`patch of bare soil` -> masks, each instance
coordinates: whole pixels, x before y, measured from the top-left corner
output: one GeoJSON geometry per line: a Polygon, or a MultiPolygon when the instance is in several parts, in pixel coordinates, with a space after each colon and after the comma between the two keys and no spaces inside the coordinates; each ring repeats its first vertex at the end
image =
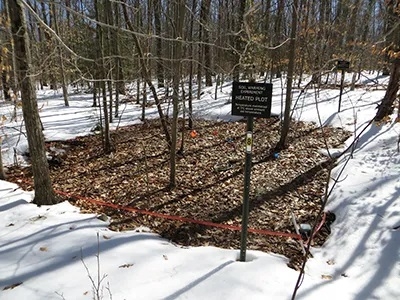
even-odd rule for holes
{"type": "MultiPolygon", "coordinates": [[[[74,195],[99,199],[107,202],[154,212],[219,223],[241,226],[244,172],[244,138],[246,127],[245,122],[220,122],[199,120],[195,122],[196,137],[187,130],[184,134],[184,151],[177,159],[177,188],[169,191],[169,153],[158,121],[149,121],[144,124],[126,127],[112,133],[112,139],[117,151],[109,155],[103,153],[100,135],[83,137],[68,141],[47,143],[48,150],[63,149],[67,152],[60,160],[54,159],[51,174],[55,189],[70,193],[69,201],[86,211],[106,214],[112,218],[110,228],[114,230],[129,230],[143,225],[182,246],[212,245],[227,248],[240,248],[240,232],[175,221],[99,206],[77,199],[74,195]]],[[[314,223],[321,203],[327,178],[327,168],[335,162],[317,151],[326,147],[339,147],[350,134],[338,128],[318,128],[313,124],[302,122],[293,122],[289,136],[289,147],[275,156],[273,150],[279,138],[280,123],[277,118],[255,119],[253,163],[251,179],[249,227],[290,233],[294,233],[290,210],[296,215],[299,223],[314,223]]],[[[299,242],[291,238],[248,233],[248,248],[282,254],[291,259],[290,265],[295,268],[302,256],[299,242]]],[[[31,180],[31,173],[29,169],[10,168],[9,179],[28,189],[33,187],[21,183],[21,177],[31,180]]],[[[329,234],[329,226],[323,226],[314,239],[314,245],[321,245],[329,234]]]]}

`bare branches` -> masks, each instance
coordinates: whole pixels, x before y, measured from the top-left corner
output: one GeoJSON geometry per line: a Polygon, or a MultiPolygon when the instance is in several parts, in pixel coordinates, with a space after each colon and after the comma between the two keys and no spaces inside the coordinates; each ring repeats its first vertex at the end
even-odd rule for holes
{"type": "Polygon", "coordinates": [[[64,49],[76,58],[78,58],[85,61],[94,62],[94,60],[92,59],[86,58],[80,55],[79,55],[66,45],[62,39],[57,35],[55,31],[46,24],[34,10],[25,0],[20,0],[29,11],[42,26],[51,33],[53,37],[57,40],[64,49]]]}
{"type": "Polygon", "coordinates": [[[101,275],[100,248],[99,233],[97,233],[97,242],[96,265],[96,277],[93,277],[93,276],[83,258],[83,252],[81,248],[81,261],[85,269],[91,283],[93,298],[95,300],[100,300],[104,299],[104,288],[106,288],[109,295],[109,299],[112,300],[112,296],[110,286],[108,282],[106,287],[104,287],[104,283],[103,285],[104,280],[108,277],[105,274],[101,275]]]}

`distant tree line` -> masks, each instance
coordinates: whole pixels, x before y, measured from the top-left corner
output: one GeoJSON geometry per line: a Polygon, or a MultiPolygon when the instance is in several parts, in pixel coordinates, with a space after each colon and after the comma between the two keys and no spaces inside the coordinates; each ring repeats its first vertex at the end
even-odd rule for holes
{"type": "MultiPolygon", "coordinates": [[[[170,85],[173,77],[173,55],[174,35],[173,12],[174,0],[23,0],[27,14],[28,34],[31,42],[32,64],[40,87],[47,85],[54,88],[67,84],[94,84],[97,79],[107,80],[107,85],[118,86],[118,92],[124,92],[123,82],[146,81],[141,71],[144,61],[152,79],[157,79],[159,88],[170,85]],[[141,46],[141,55],[133,34],[141,46]],[[103,61],[104,69],[98,67],[103,61]]],[[[199,85],[211,85],[216,77],[250,76],[255,73],[266,73],[270,79],[287,71],[292,14],[292,1],[276,0],[184,0],[183,32],[180,38],[183,48],[181,65],[183,80],[196,80],[199,85]]],[[[311,74],[331,66],[326,63],[336,58],[348,59],[355,70],[380,70],[389,72],[388,59],[380,52],[388,46],[391,27],[390,7],[394,1],[374,0],[299,0],[297,11],[297,41],[295,72],[300,82],[302,74],[311,74]]],[[[1,52],[1,65],[12,66],[10,37],[4,27],[7,19],[4,5],[2,8],[1,46],[9,49],[7,53],[1,52]]],[[[7,89],[13,76],[10,69],[2,68],[3,88],[7,89]]]]}

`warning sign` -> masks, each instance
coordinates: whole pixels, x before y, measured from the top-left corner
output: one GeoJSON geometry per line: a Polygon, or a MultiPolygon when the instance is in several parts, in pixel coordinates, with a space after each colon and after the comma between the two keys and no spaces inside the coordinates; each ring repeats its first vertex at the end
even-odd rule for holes
{"type": "Polygon", "coordinates": [[[272,88],[272,84],[266,83],[235,82],[233,82],[232,97],[232,115],[245,116],[261,117],[266,118],[270,117],[271,111],[272,88]]]}
{"type": "Polygon", "coordinates": [[[337,63],[337,69],[340,70],[348,70],[350,67],[350,62],[348,61],[342,60],[338,60],[337,63]]]}

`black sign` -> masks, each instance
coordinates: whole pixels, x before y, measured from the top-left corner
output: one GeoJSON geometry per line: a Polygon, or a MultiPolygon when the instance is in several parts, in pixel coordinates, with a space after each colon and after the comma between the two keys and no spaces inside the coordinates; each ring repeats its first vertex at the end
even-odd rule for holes
{"type": "Polygon", "coordinates": [[[338,60],[337,63],[337,69],[340,70],[348,70],[350,67],[350,62],[348,61],[342,60],[338,60]]]}
{"type": "Polygon", "coordinates": [[[265,83],[237,82],[233,82],[232,99],[232,115],[243,116],[248,116],[268,118],[271,114],[272,85],[273,84],[265,83]]]}

